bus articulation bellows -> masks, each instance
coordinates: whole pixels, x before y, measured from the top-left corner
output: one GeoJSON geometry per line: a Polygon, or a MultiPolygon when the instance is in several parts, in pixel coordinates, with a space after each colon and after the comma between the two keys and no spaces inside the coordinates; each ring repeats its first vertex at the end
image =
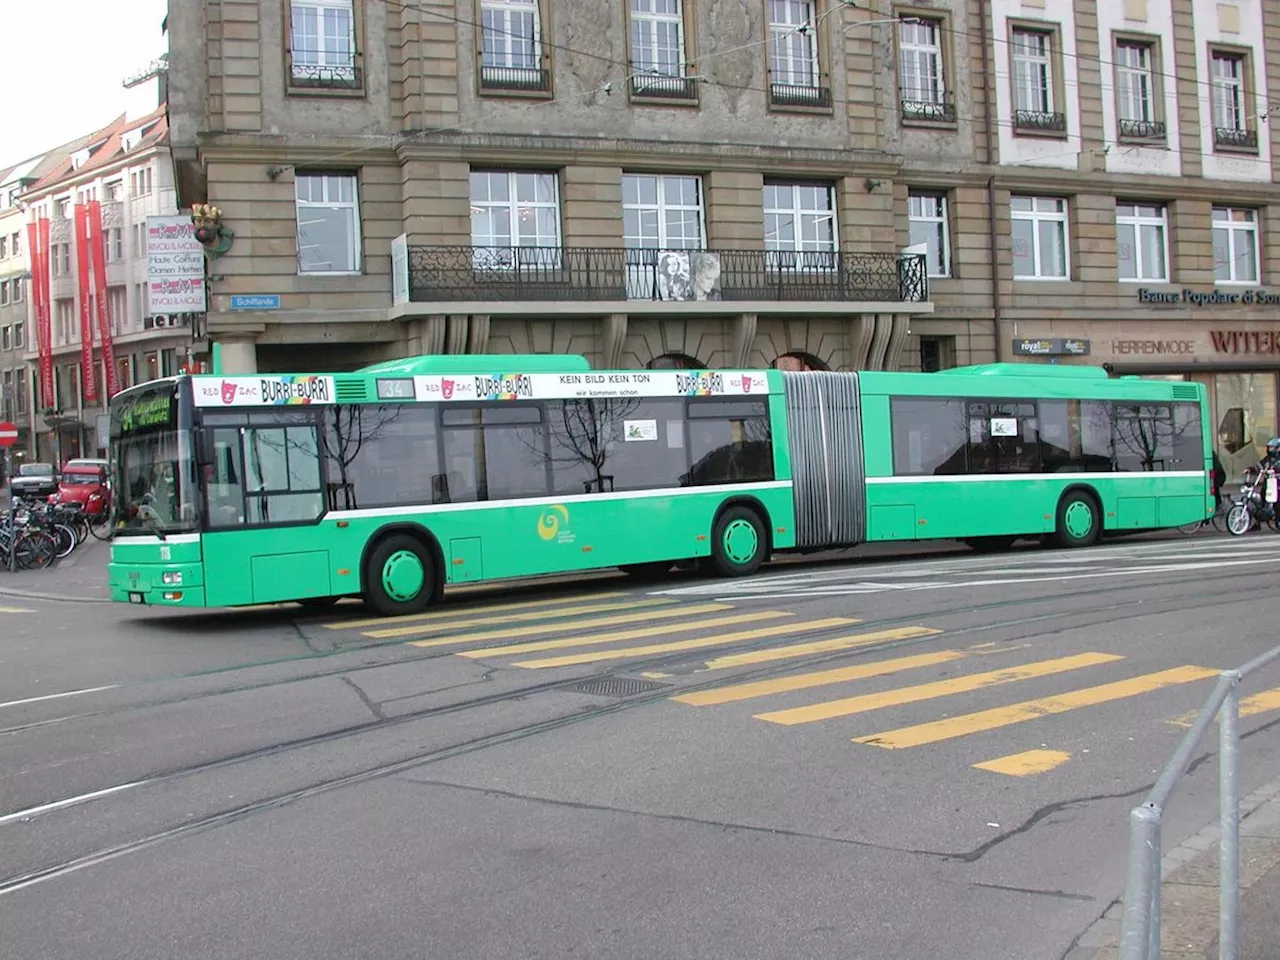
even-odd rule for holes
{"type": "Polygon", "coordinates": [[[617,567],[638,578],[659,578],[681,561],[703,560],[724,576],[750,575],[774,554],[899,540],[960,539],[978,549],[1003,548],[1022,537],[1047,537],[1066,547],[1087,546],[1104,533],[1179,526],[1213,513],[1206,397],[1202,385],[1110,377],[1098,367],[993,364],[930,374],[753,370],[593,371],[582,356],[421,356],[348,373],[172,377],[132,387],[111,401],[111,453],[118,512],[108,577],[113,601],[180,607],[219,607],[294,601],[315,606],[358,595],[382,615],[417,613],[451,585],[617,567]]]}

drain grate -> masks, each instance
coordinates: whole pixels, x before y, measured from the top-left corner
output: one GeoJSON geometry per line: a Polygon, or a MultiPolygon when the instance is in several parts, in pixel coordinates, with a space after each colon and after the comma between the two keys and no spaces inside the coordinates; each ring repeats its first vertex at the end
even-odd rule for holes
{"type": "Polygon", "coordinates": [[[621,677],[606,677],[577,683],[566,688],[572,691],[590,695],[621,698],[662,689],[671,685],[642,679],[621,677]]]}

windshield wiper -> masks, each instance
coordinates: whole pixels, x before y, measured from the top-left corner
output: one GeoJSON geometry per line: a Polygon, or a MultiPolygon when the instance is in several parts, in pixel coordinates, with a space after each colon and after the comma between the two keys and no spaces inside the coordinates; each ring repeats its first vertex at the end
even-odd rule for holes
{"type": "Polygon", "coordinates": [[[158,538],[163,541],[167,539],[162,524],[162,519],[158,513],[148,504],[140,504],[137,509],[137,515],[158,538]]]}

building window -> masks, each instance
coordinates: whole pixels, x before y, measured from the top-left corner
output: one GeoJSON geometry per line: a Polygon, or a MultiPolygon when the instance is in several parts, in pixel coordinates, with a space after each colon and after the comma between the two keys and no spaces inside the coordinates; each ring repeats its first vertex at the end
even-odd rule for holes
{"type": "Polygon", "coordinates": [[[12,335],[10,326],[5,326],[0,329],[0,350],[8,351],[12,349],[12,335]]]}
{"type": "Polygon", "coordinates": [[[113,333],[119,333],[127,317],[127,305],[126,288],[122,286],[116,286],[108,289],[108,305],[109,317],[113,333]]]}
{"type": "Polygon", "coordinates": [[[122,227],[111,228],[112,246],[116,260],[122,260],[124,256],[123,231],[122,227]]]}
{"type": "Polygon", "coordinates": [[[131,196],[138,197],[151,194],[153,184],[153,173],[150,167],[133,171],[130,175],[131,196]]]}
{"type": "Polygon", "coordinates": [[[954,122],[956,118],[953,104],[948,102],[945,81],[941,21],[910,18],[901,21],[898,34],[899,56],[899,80],[902,116],[905,120],[954,122]]]}
{"type": "Polygon", "coordinates": [[[694,176],[634,174],[623,174],[623,238],[627,249],[627,287],[629,299],[691,300],[696,298],[693,288],[693,264],[687,254],[656,254],[651,251],[677,251],[700,250],[704,248],[704,219],[701,178],[694,176]]]}
{"type": "Polygon", "coordinates": [[[807,106],[827,108],[831,106],[830,92],[820,85],[820,68],[818,54],[818,19],[816,15],[816,0],[768,0],[769,28],[769,90],[771,103],[776,106],[807,106]]]}
{"type": "Polygon", "coordinates": [[[70,271],[70,247],[68,243],[53,243],[50,247],[50,262],[51,274],[56,277],[68,275],[70,271]]]}
{"type": "Polygon", "coordinates": [[[12,302],[16,304],[24,301],[24,281],[20,277],[11,282],[12,298],[12,302]]]}
{"type": "Polygon", "coordinates": [[[929,277],[949,277],[951,273],[947,200],[946,195],[912,191],[909,196],[909,241],[912,246],[923,244],[927,247],[927,268],[929,277]]]}
{"type": "Polygon", "coordinates": [[[5,280],[6,281],[0,281],[0,305],[5,305],[9,304],[9,290],[10,288],[9,281],[5,280]]]}
{"type": "Polygon", "coordinates": [[[629,0],[629,10],[631,45],[631,92],[637,96],[684,100],[696,100],[696,85],[686,74],[686,45],[683,0],[629,0]]]}
{"type": "Polygon", "coordinates": [[[1014,97],[1014,128],[1020,132],[1066,133],[1066,115],[1057,109],[1057,93],[1055,82],[1053,35],[1047,31],[1016,28],[1012,32],[1012,54],[1014,97]]]}
{"type": "Polygon", "coordinates": [[[9,257],[8,246],[8,236],[0,236],[0,259],[5,259],[9,257]]]}
{"type": "Polygon", "coordinates": [[[1243,208],[1214,208],[1212,214],[1215,281],[1219,283],[1258,283],[1260,273],[1257,216],[1256,210],[1243,208]]]}
{"type": "Polygon", "coordinates": [[[15,257],[21,255],[22,250],[21,241],[21,233],[19,232],[12,233],[11,244],[12,255],[15,257]]]}
{"type": "MultiPolygon", "coordinates": [[[[25,320],[20,320],[13,326],[14,349],[21,349],[25,348],[26,339],[25,336],[25,320]]],[[[15,292],[21,289],[20,283],[15,288],[15,292]]]]}
{"type": "Polygon", "coordinates": [[[1248,111],[1248,63],[1245,54],[1216,50],[1211,51],[1212,114],[1214,127],[1214,142],[1217,147],[1253,150],[1257,149],[1257,133],[1251,127],[1248,111]]]}
{"type": "Polygon", "coordinates": [[[359,273],[361,261],[361,234],[356,175],[346,173],[300,173],[296,175],[296,201],[299,265],[299,273],[359,273]]]}
{"type": "Polygon", "coordinates": [[[550,88],[550,71],[542,67],[540,0],[481,0],[481,88],[487,89],[548,92],[550,88]]]}
{"type": "Polygon", "coordinates": [[[823,372],[830,370],[830,366],[814,355],[799,351],[794,351],[778,356],[772,365],[776,369],[788,372],[808,372],[812,371],[823,372]]]}
{"type": "Polygon", "coordinates": [[[1158,84],[1154,66],[1155,52],[1153,43],[1123,40],[1116,43],[1115,58],[1115,78],[1118,127],[1118,137],[1123,140],[1164,140],[1166,132],[1165,124],[1159,120],[1158,84]]]}
{"type": "Polygon", "coordinates": [[[1069,272],[1067,201],[1058,198],[1025,197],[1011,197],[1011,214],[1014,272],[1015,279],[1067,279],[1069,272]]]}
{"type": "Polygon", "coordinates": [[[123,196],[123,183],[120,179],[106,183],[105,188],[105,195],[108,202],[113,202],[122,200],[123,196]]]}
{"type": "Polygon", "coordinates": [[[828,184],[766,183],[764,187],[764,217],[766,260],[768,267],[775,270],[830,270],[836,267],[838,249],[833,187],[828,184]]]}
{"type": "Polygon", "coordinates": [[[71,341],[73,332],[77,329],[74,300],[69,298],[58,299],[55,303],[57,322],[57,335],[59,343],[67,343],[71,341]]]}
{"type": "Polygon", "coordinates": [[[25,368],[19,368],[15,371],[14,386],[14,391],[16,403],[16,411],[18,415],[22,415],[26,413],[28,409],[28,400],[29,394],[27,382],[27,372],[25,368]]]}
{"type": "Polygon", "coordinates": [[[560,220],[557,176],[551,172],[477,171],[471,174],[470,182],[473,265],[483,269],[511,269],[520,266],[557,266],[560,261],[560,220]]]}
{"type": "Polygon", "coordinates": [[[62,219],[70,219],[71,201],[69,197],[56,201],[56,208],[58,217],[62,219]]]}
{"type": "Polygon", "coordinates": [[[293,86],[343,87],[356,89],[360,82],[356,61],[355,22],[353,0],[291,0],[290,75],[293,86]]]}
{"type": "Polygon", "coordinates": [[[1120,280],[1169,281],[1167,245],[1167,216],[1165,206],[1118,203],[1116,217],[1119,276],[1120,280]]]}
{"type": "Polygon", "coordinates": [[[147,288],[146,283],[137,283],[134,290],[137,309],[136,318],[136,325],[141,325],[143,318],[149,313],[149,306],[147,288]]]}
{"type": "Polygon", "coordinates": [[[627,248],[648,248],[695,250],[704,247],[704,217],[701,180],[698,176],[625,174],[623,178],[623,223],[624,243],[627,248]]]}

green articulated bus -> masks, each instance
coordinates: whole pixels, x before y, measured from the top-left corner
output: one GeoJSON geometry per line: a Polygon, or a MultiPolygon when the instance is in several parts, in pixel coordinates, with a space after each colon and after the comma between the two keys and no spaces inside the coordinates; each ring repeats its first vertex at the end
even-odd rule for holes
{"type": "Polygon", "coordinates": [[[958,538],[978,549],[1004,548],[1020,537],[1047,537],[1068,548],[1093,544],[1102,533],[1180,526],[1211,515],[1209,416],[1201,384],[1110,377],[1098,367],[993,364],[932,373],[669,370],[594,371],[582,356],[429,356],[376,365],[353,373],[173,377],[136,386],[113,397],[109,418],[117,515],[108,576],[114,601],[180,607],[218,607],[294,601],[317,606],[358,595],[382,615],[414,613],[441,596],[447,585],[617,567],[641,579],[658,578],[683,561],[705,561],[722,575],[751,575],[772,555],[890,541],[958,538]]]}

